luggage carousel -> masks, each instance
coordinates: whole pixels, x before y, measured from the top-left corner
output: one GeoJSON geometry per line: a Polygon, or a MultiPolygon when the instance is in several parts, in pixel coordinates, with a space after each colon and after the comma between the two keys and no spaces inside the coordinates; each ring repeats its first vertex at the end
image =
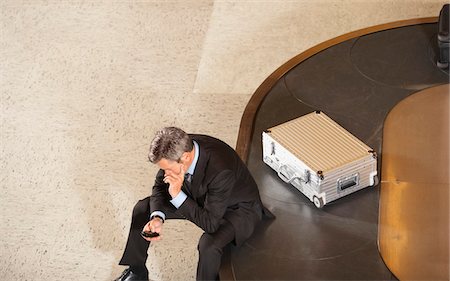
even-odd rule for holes
{"type": "Polygon", "coordinates": [[[261,133],[266,129],[316,110],[322,111],[378,153],[378,170],[380,174],[383,154],[382,147],[382,135],[384,122],[387,115],[400,101],[419,91],[436,86],[449,83],[448,70],[442,70],[435,66],[438,54],[436,17],[416,20],[396,22],[350,33],[323,43],[297,56],[275,71],[258,89],[250,101],[243,116],[236,149],[247,163],[259,186],[262,199],[266,207],[277,217],[273,220],[264,220],[256,230],[254,235],[240,248],[232,247],[227,249],[221,271],[221,280],[397,280],[380,255],[378,244],[380,185],[366,188],[330,203],[319,209],[295,188],[279,179],[276,172],[262,162],[261,133]]]}

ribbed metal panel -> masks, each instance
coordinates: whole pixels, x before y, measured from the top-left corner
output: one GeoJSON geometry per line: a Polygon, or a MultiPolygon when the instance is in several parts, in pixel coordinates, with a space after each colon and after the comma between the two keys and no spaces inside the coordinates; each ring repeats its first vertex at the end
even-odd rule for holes
{"type": "Polygon", "coordinates": [[[268,130],[273,139],[280,143],[294,155],[315,171],[322,171],[325,173],[350,162],[366,157],[371,148],[366,145],[322,112],[320,113],[314,112],[271,128],[268,130]]]}

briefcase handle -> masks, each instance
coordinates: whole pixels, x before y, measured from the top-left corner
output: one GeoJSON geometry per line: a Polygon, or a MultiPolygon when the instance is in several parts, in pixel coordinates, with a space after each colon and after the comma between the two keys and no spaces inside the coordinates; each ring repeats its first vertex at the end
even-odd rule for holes
{"type": "Polygon", "coordinates": [[[284,182],[289,183],[291,182],[293,178],[289,178],[287,174],[287,169],[287,165],[284,164],[280,166],[277,173],[278,173],[278,175],[284,182]],[[286,174],[284,174],[285,172],[286,174]]]}

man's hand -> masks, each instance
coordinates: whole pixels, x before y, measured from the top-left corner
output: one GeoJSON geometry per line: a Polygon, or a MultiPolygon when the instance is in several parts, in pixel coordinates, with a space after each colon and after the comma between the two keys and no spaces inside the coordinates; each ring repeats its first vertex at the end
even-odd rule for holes
{"type": "Polygon", "coordinates": [[[164,176],[164,180],[162,180],[166,183],[169,183],[169,189],[168,189],[170,196],[171,194],[172,199],[174,198],[180,193],[181,189],[184,179],[185,171],[183,166],[181,163],[180,167],[180,171],[177,173],[175,173],[171,171],[166,171],[164,176]]]}
{"type": "Polygon", "coordinates": [[[150,241],[157,241],[162,239],[161,234],[163,222],[161,218],[157,217],[155,217],[145,225],[143,229],[144,232],[155,232],[160,234],[159,236],[150,238],[151,237],[143,237],[145,240],[150,241]]]}

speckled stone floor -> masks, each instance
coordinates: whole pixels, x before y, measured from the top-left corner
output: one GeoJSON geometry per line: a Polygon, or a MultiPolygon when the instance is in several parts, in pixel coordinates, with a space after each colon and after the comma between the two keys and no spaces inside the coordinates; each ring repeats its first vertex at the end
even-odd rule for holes
{"type": "MultiPolygon", "coordinates": [[[[163,126],[176,125],[190,132],[211,134],[235,146],[240,119],[247,102],[255,90],[270,73],[292,57],[321,42],[348,32],[370,26],[404,19],[437,16],[441,7],[446,1],[431,0],[411,1],[366,0],[278,1],[214,1],[210,0],[146,1],[85,1],[1,0],[0,5],[0,70],[1,116],[0,139],[1,149],[0,172],[0,280],[112,280],[124,269],[117,265],[127,236],[132,208],[136,201],[150,194],[156,168],[146,161],[147,148],[154,132],[163,126]]],[[[202,231],[186,221],[168,221],[165,226],[164,239],[150,247],[148,265],[151,280],[194,280],[197,260],[196,242],[202,231]]]]}

